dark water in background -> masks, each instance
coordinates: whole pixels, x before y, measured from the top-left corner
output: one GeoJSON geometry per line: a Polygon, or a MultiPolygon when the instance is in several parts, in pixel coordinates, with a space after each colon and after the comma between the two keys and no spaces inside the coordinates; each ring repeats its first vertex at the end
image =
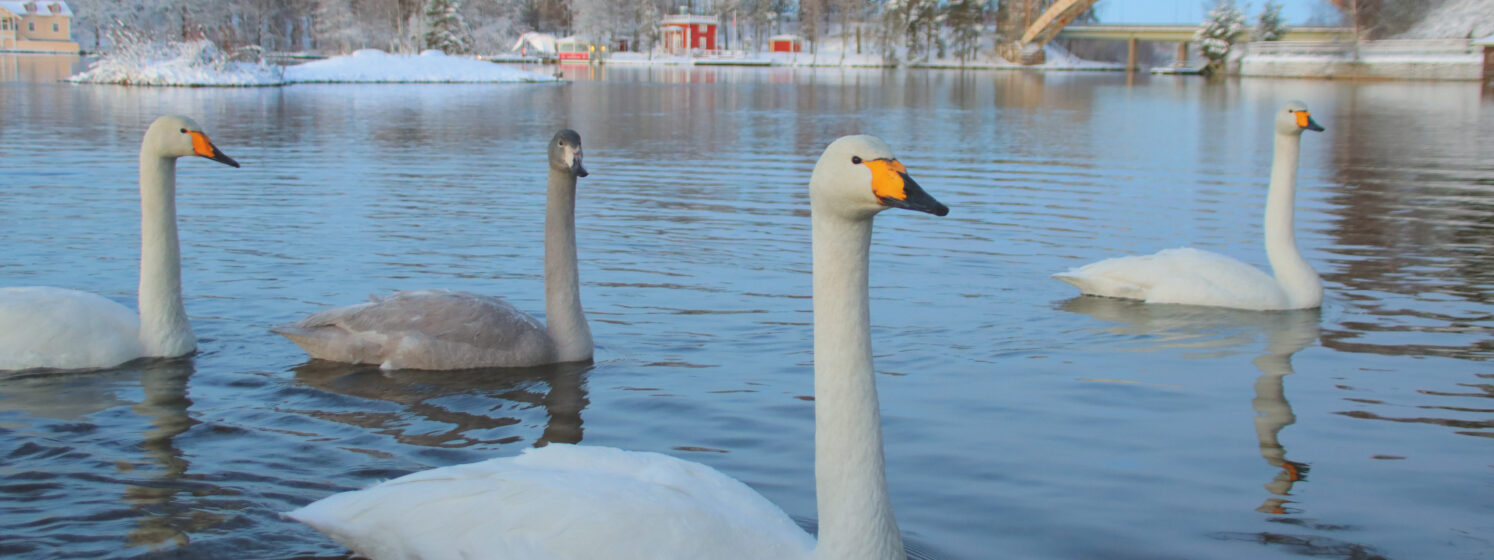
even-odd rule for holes
{"type": "Polygon", "coordinates": [[[157,557],[280,558],[346,554],[317,533],[276,516],[312,500],[411,471],[514,454],[545,440],[659,451],[709,464],[754,486],[798,519],[814,519],[807,178],[817,155],[834,136],[861,131],[883,136],[924,187],[953,209],[947,218],[888,211],[878,221],[871,264],[874,335],[895,509],[908,542],[927,558],[1485,558],[1494,557],[1494,251],[1494,97],[1474,84],[1247,80],[1212,86],[1191,78],[1075,73],[609,67],[565,85],[331,85],[257,89],[132,88],[59,84],[71,61],[0,55],[0,285],[53,285],[95,291],[133,306],[138,250],[136,152],[145,124],[162,112],[193,115],[242,170],[194,160],[180,164],[179,201],[187,308],[201,342],[198,355],[90,373],[0,376],[0,555],[27,558],[157,557]],[[592,176],[582,180],[577,210],[584,300],[599,347],[595,366],[453,374],[396,372],[311,362],[268,328],[322,308],[404,288],[452,288],[504,295],[524,310],[542,311],[543,145],[561,125],[581,131],[592,176]],[[1080,299],[1048,274],[1105,257],[1192,244],[1264,266],[1260,222],[1270,158],[1270,114],[1289,98],[1304,99],[1328,131],[1304,138],[1298,209],[1298,238],[1329,292],[1321,312],[1245,313],[1080,299]]]}

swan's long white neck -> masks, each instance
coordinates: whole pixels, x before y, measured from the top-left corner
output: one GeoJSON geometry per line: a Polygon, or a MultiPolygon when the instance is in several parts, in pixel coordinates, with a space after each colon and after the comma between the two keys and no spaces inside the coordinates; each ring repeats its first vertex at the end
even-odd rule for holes
{"type": "Polygon", "coordinates": [[[874,375],[869,326],[868,256],[872,227],[871,217],[856,218],[814,210],[812,215],[815,403],[815,464],[819,525],[816,559],[902,559],[906,556],[890,502],[886,481],[879,407],[874,375]]]}
{"type": "Polygon", "coordinates": [[[142,214],[140,280],[138,295],[140,323],[139,337],[147,357],[165,357],[185,355],[195,350],[196,340],[187,317],[182,299],[180,254],[175,203],[176,158],[157,155],[143,148],[140,158],[140,189],[142,214]]]}
{"type": "Polygon", "coordinates": [[[1302,256],[1295,241],[1294,224],[1295,191],[1301,134],[1278,133],[1275,138],[1273,163],[1264,222],[1266,251],[1276,279],[1286,296],[1290,308],[1314,307],[1321,302],[1323,293],[1321,281],[1310,265],[1302,256]]]}
{"type": "Polygon", "coordinates": [[[556,360],[562,362],[591,360],[594,348],[592,336],[581,306],[575,228],[575,194],[577,181],[574,174],[551,168],[548,177],[545,228],[545,270],[547,330],[556,347],[556,360]]]}

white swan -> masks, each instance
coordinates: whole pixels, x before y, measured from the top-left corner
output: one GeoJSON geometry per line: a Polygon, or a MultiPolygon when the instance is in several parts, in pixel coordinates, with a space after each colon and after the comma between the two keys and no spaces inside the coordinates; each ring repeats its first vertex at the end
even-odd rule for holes
{"type": "Polygon", "coordinates": [[[450,370],[483,367],[520,367],[591,360],[594,342],[580,302],[574,215],[577,178],[589,175],[582,164],[581,138],[573,129],[557,131],[548,148],[549,167],[545,227],[546,325],[499,298],[457,291],[437,290],[400,291],[386,298],[373,298],[371,302],[317,312],[294,324],[271,329],[289,338],[314,358],[341,362],[377,364],[386,369],[450,370]]]}
{"type": "Polygon", "coordinates": [[[868,258],[873,216],[889,206],[945,215],[949,211],[914,183],[881,140],[868,136],[850,136],[832,142],[818,161],[809,184],[812,207],[816,473],[819,520],[818,544],[781,510],[742,483],[706,466],[659,454],[600,447],[553,444],[512,457],[415,473],[359,491],[335,495],[287,514],[327,534],[362,555],[377,559],[435,558],[656,559],[759,558],[882,559],[906,557],[888,497],[869,329],[868,258]]]}
{"type": "Polygon", "coordinates": [[[180,258],[175,205],[176,159],[181,157],[198,155],[239,168],[239,164],[215,147],[192,119],[182,116],[162,116],[155,120],[145,133],[140,150],[141,240],[140,281],[138,291],[139,314],[122,305],[92,293],[53,287],[0,287],[0,370],[109,368],[141,357],[171,357],[189,354],[196,349],[196,342],[182,302],[180,258]]]}
{"type": "Polygon", "coordinates": [[[1275,118],[1274,155],[1264,221],[1266,252],[1275,277],[1269,276],[1254,267],[1227,256],[1191,248],[1168,249],[1152,255],[1123,257],[1103,260],[1053,276],[1077,287],[1083,294],[1141,300],[1150,303],[1172,303],[1256,310],[1304,309],[1320,306],[1323,294],[1321,279],[1297,249],[1293,225],[1294,199],[1301,133],[1305,130],[1324,130],[1311,117],[1306,106],[1297,100],[1286,104],[1275,118]]]}

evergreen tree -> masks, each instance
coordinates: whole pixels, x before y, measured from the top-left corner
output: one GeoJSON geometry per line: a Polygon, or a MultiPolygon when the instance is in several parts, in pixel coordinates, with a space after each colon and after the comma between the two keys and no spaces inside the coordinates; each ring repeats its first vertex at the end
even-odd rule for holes
{"type": "Polygon", "coordinates": [[[910,0],[887,0],[882,6],[880,17],[879,41],[884,58],[888,61],[896,61],[898,57],[895,45],[905,34],[909,25],[910,13],[912,6],[910,0]]]}
{"type": "Polygon", "coordinates": [[[460,0],[429,0],[424,13],[426,22],[427,30],[424,36],[425,48],[430,49],[438,49],[449,54],[462,54],[470,51],[470,40],[467,36],[465,23],[460,12],[461,7],[460,0]]]}
{"type": "Polygon", "coordinates": [[[1200,46],[1203,55],[1209,62],[1205,71],[1211,75],[1222,75],[1225,68],[1226,59],[1237,37],[1245,28],[1245,17],[1232,0],[1217,0],[1205,20],[1195,34],[1194,39],[1200,46]]]}
{"type": "Polygon", "coordinates": [[[933,38],[937,31],[941,14],[936,0],[907,0],[908,16],[906,34],[907,34],[908,60],[916,60],[930,56],[932,49],[933,38]],[[922,32],[924,37],[919,38],[922,32]]]}
{"type": "Polygon", "coordinates": [[[1258,17],[1257,24],[1254,31],[1254,41],[1279,41],[1288,29],[1282,21],[1280,13],[1283,5],[1275,3],[1271,0],[1266,0],[1258,17]]]}
{"type": "Polygon", "coordinates": [[[952,32],[953,46],[957,57],[963,61],[974,57],[978,50],[982,30],[987,10],[987,0],[950,0],[947,9],[947,20],[952,32]]]}

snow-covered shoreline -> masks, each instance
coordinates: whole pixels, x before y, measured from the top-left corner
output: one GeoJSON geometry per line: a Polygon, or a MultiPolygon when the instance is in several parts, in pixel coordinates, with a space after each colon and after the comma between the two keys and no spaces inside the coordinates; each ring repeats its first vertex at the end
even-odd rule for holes
{"type": "MultiPolygon", "coordinates": [[[[184,87],[273,87],[304,83],[527,83],[560,81],[555,75],[527,71],[473,57],[448,55],[433,49],[414,55],[391,54],[375,49],[358,50],[350,54],[282,66],[261,60],[253,62],[241,61],[207,41],[157,43],[142,41],[126,44],[93,62],[89,69],[65,79],[72,83],[184,87]]],[[[890,67],[882,55],[849,53],[828,47],[817,53],[742,52],[704,56],[681,56],[624,52],[614,53],[601,63],[611,65],[729,65],[789,67],[890,67]]],[[[990,54],[963,61],[949,57],[902,63],[905,67],[986,70],[1121,70],[1123,65],[1079,59],[1053,43],[1048,45],[1044,64],[1028,66],[1007,62],[990,54]]]]}
{"type": "Polygon", "coordinates": [[[686,56],[623,52],[614,53],[605,60],[604,64],[627,65],[723,65],[790,67],[826,67],[867,68],[900,66],[914,68],[989,70],[1101,71],[1124,70],[1124,64],[1092,61],[1076,57],[1058,45],[1051,43],[1045,46],[1045,62],[1037,65],[1024,65],[1004,60],[984,49],[985,54],[969,60],[948,57],[902,63],[898,65],[890,64],[881,55],[846,53],[831,48],[818,53],[744,52],[727,55],[699,56],[686,56]]]}
{"type": "Polygon", "coordinates": [[[82,84],[105,84],[190,87],[273,87],[304,83],[514,83],[557,82],[558,78],[466,57],[446,55],[439,51],[429,50],[416,55],[389,54],[375,49],[358,50],[350,54],[286,66],[268,63],[236,61],[208,41],[136,45],[99,58],[88,70],[67,78],[70,82],[82,84]]]}

